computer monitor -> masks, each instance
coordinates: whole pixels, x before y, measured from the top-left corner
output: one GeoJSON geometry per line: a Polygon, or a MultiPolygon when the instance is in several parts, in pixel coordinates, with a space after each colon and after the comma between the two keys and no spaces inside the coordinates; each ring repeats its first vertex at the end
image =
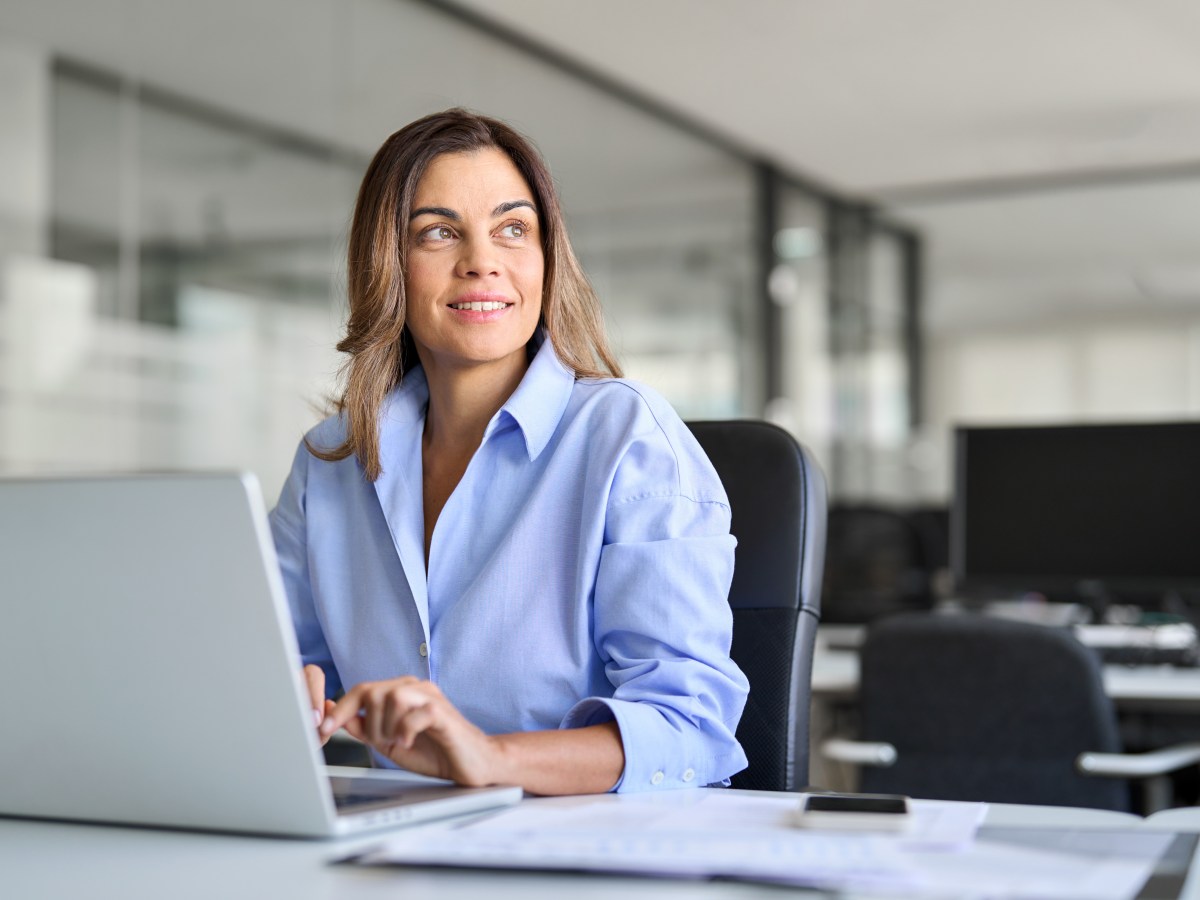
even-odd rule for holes
{"type": "Polygon", "coordinates": [[[1200,590],[1200,422],[1179,423],[1008,427],[961,427],[956,430],[955,485],[951,521],[951,561],[957,587],[969,596],[1041,592],[1054,599],[1149,597],[1200,590]]]}

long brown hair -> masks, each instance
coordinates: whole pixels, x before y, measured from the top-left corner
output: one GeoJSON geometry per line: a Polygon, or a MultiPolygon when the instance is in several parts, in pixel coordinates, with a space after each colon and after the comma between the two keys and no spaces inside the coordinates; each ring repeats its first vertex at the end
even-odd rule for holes
{"type": "Polygon", "coordinates": [[[541,231],[545,264],[541,318],[558,357],[580,378],[618,376],[622,373],[609,347],[599,302],[571,248],[552,176],[530,141],[501,121],[456,108],[417,119],[387,138],[367,168],[357,198],[348,243],[348,286],[349,316],[345,335],[336,348],[351,355],[344,368],[344,388],[334,406],[347,420],[346,442],[334,448],[317,448],[306,438],[307,449],[318,458],[335,462],[354,454],[371,482],[381,474],[378,428],[379,411],[387,394],[419,360],[406,321],[405,274],[407,261],[406,228],[418,182],[434,157],[495,147],[507,155],[532,189],[542,224],[541,231]]]}

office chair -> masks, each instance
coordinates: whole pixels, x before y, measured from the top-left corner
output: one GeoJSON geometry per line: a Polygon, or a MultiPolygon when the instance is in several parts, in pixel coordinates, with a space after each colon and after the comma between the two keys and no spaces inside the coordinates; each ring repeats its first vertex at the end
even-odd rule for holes
{"type": "Polygon", "coordinates": [[[748,701],[736,734],[747,755],[749,767],[731,779],[735,788],[798,791],[808,784],[811,667],[820,606],[826,515],[825,480],[811,453],[784,430],[763,421],[689,421],[688,425],[721,477],[732,508],[732,532],[738,541],[735,569],[729,596],[734,622],[731,655],[750,681],[748,701]]]}
{"type": "MultiPolygon", "coordinates": [[[[860,703],[862,742],[831,740],[822,749],[829,757],[863,765],[860,789],[867,792],[902,793],[925,798],[1072,806],[1129,811],[1132,803],[1128,777],[1155,777],[1200,760],[1200,744],[1144,754],[1122,754],[1115,711],[1104,690],[1099,659],[1067,630],[976,615],[915,613],[895,616],[872,624],[861,650],[860,703]]],[[[1152,806],[1164,804],[1160,787],[1152,806]]]]}

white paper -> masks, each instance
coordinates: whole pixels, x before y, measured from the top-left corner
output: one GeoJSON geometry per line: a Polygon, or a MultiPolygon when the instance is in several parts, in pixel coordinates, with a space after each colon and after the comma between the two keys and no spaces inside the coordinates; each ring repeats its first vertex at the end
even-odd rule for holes
{"type": "Polygon", "coordinates": [[[639,829],[628,833],[610,829],[578,829],[556,831],[407,832],[357,859],[363,864],[459,865],[492,868],[602,871],[612,873],[693,878],[736,877],[815,886],[834,884],[914,886],[915,871],[893,844],[879,837],[806,833],[792,828],[729,833],[665,830],[654,832],[639,829]]]}
{"type": "Polygon", "coordinates": [[[671,829],[689,831],[751,829],[776,829],[789,827],[792,815],[799,806],[799,795],[763,794],[759,796],[745,793],[711,789],[624,795],[610,794],[530,799],[469,826],[471,831],[514,831],[612,828],[630,831],[671,829]]]}
{"type": "Polygon", "coordinates": [[[948,802],[913,800],[911,804],[914,821],[911,827],[899,836],[905,849],[949,849],[965,847],[971,844],[986,815],[987,803],[948,802]]]}
{"type": "MultiPolygon", "coordinates": [[[[787,829],[792,826],[803,795],[764,794],[758,797],[744,792],[709,790],[638,795],[605,795],[529,800],[472,826],[474,830],[512,831],[614,828],[626,831],[668,829],[689,832],[711,831],[722,834],[745,829],[787,829]]],[[[898,835],[907,849],[926,847],[957,847],[970,844],[986,814],[988,804],[912,800],[912,824],[898,835]]],[[[828,833],[815,828],[808,833],[828,833]]]]}
{"type": "Polygon", "coordinates": [[[793,827],[800,796],[709,790],[633,795],[607,795],[535,799],[465,824],[403,832],[356,859],[366,865],[434,865],[611,873],[692,878],[726,877],[837,890],[944,897],[980,897],[1118,900],[1134,897],[1175,835],[1169,833],[994,829],[983,839],[974,839],[987,805],[914,800],[912,827],[902,834],[831,832],[793,827]]]}

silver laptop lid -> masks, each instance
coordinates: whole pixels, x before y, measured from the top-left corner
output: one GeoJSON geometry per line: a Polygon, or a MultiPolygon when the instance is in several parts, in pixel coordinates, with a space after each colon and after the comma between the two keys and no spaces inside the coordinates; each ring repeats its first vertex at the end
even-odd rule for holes
{"type": "Polygon", "coordinates": [[[297,835],[332,834],[334,811],[298,665],[298,656],[258,483],[251,475],[215,474],[0,480],[0,677],[23,703],[0,745],[0,813],[21,815],[297,835]]]}

